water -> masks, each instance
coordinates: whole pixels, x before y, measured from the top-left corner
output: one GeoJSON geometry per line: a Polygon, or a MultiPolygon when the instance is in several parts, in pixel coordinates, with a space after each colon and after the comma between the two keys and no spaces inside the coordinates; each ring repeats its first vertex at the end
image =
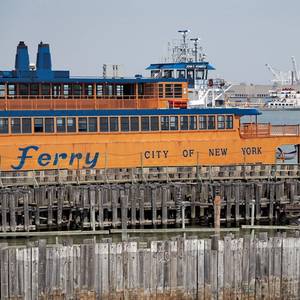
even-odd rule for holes
{"type": "MultiPolygon", "coordinates": [[[[300,124],[300,111],[298,110],[288,110],[290,111],[284,110],[280,110],[282,111],[261,111],[262,115],[258,115],[258,122],[263,123],[269,123],[277,125],[282,125],[286,124],[287,125],[296,124],[300,124]]],[[[247,122],[251,121],[255,122],[255,118],[253,117],[243,117],[241,122],[247,122]]]]}

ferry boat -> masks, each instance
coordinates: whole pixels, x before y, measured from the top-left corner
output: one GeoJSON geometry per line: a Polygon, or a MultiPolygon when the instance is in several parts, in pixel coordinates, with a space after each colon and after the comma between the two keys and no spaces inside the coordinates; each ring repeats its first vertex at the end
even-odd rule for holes
{"type": "Polygon", "coordinates": [[[49,45],[40,43],[36,69],[30,69],[27,48],[24,43],[20,43],[17,51],[15,71],[2,71],[0,79],[1,96],[0,103],[0,171],[13,171],[62,169],[141,168],[148,167],[212,165],[227,165],[249,163],[271,164],[276,161],[277,149],[283,145],[289,144],[296,145],[299,159],[300,130],[299,125],[282,126],[258,123],[259,110],[253,109],[229,108],[201,108],[187,109],[187,83],[185,79],[175,78],[83,78],[77,79],[70,77],[68,71],[52,71],[49,45]],[[252,116],[253,122],[244,124],[240,121],[243,116],[252,116]]]}

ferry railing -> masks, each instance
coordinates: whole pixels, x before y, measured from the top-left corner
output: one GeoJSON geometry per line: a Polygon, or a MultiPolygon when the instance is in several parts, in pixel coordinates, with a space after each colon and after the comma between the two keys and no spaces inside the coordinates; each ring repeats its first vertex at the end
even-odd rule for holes
{"type": "Polygon", "coordinates": [[[269,123],[243,123],[240,127],[240,131],[241,137],[247,138],[256,137],[260,137],[281,136],[299,136],[300,134],[300,125],[272,125],[269,123]]]}
{"type": "Polygon", "coordinates": [[[62,169],[58,170],[36,171],[26,171],[0,172],[0,177],[1,187],[16,186],[34,186],[64,184],[78,184],[101,183],[105,184],[109,183],[156,182],[167,182],[190,181],[196,182],[200,181],[223,180],[263,179],[276,178],[278,179],[299,178],[300,172],[300,164],[270,164],[266,165],[260,164],[242,164],[242,165],[212,166],[201,165],[176,167],[164,167],[150,168],[150,167],[123,169],[96,169],[66,170],[62,169]]]}
{"type": "Polygon", "coordinates": [[[74,109],[72,110],[81,109],[89,109],[93,108],[95,109],[128,108],[159,108],[162,104],[169,100],[182,102],[187,101],[187,98],[178,97],[170,98],[160,98],[156,95],[140,95],[139,96],[133,95],[113,96],[109,95],[97,96],[48,96],[42,95],[30,96],[10,96],[2,102],[0,99],[0,109],[5,110],[13,110],[17,109],[21,110],[36,109],[74,109]]]}

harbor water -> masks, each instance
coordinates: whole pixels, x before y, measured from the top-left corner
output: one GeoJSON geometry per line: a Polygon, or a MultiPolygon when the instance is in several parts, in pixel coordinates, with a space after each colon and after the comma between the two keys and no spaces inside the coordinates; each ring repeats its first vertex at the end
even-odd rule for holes
{"type": "MultiPolygon", "coordinates": [[[[263,123],[269,123],[277,125],[283,125],[300,124],[300,111],[298,110],[276,110],[278,111],[272,110],[273,111],[267,110],[262,110],[261,113],[262,113],[258,118],[258,122],[263,123]]],[[[242,118],[243,123],[244,122],[249,122],[250,120],[250,119],[246,117],[242,118]]],[[[254,121],[254,119],[251,120],[252,121],[254,121]]]]}

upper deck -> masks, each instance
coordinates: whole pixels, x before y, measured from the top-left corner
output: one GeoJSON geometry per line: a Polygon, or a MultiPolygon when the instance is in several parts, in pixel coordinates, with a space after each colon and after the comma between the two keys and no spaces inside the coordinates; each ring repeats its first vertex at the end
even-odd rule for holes
{"type": "Polygon", "coordinates": [[[58,71],[52,70],[51,58],[49,44],[39,43],[36,68],[29,67],[29,59],[27,47],[23,42],[20,42],[17,49],[15,68],[13,71],[0,71],[0,110],[32,110],[49,109],[54,110],[65,109],[69,110],[86,109],[118,109],[161,108],[178,107],[183,108],[187,106],[187,84],[186,80],[178,78],[144,78],[140,76],[133,78],[116,77],[112,78],[100,77],[70,77],[70,71],[58,71]]]}

